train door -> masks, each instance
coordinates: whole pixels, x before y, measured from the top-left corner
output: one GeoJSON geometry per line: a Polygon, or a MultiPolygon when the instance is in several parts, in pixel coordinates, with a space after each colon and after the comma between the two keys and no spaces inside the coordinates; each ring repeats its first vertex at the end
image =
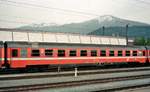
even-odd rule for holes
{"type": "Polygon", "coordinates": [[[2,48],[0,46],[0,70],[2,67],[2,48]]]}
{"type": "Polygon", "coordinates": [[[146,48],[147,56],[147,62],[149,62],[150,64],[150,46],[146,46],[148,47],[144,47],[146,48]]]}
{"type": "Polygon", "coordinates": [[[149,54],[148,55],[148,59],[150,63],[150,50],[148,50],[149,54]]]}
{"type": "Polygon", "coordinates": [[[0,44],[0,68],[1,70],[3,63],[4,65],[4,49],[2,41],[0,44]]]}
{"type": "Polygon", "coordinates": [[[144,59],[145,63],[149,63],[148,56],[148,51],[147,47],[144,51],[143,49],[143,56],[145,57],[145,61],[144,59]]]}
{"type": "Polygon", "coordinates": [[[10,48],[10,61],[9,59],[10,63],[10,67],[13,68],[21,67],[20,66],[19,60],[21,59],[19,59],[20,55],[20,49],[18,48],[10,48]]]}
{"type": "Polygon", "coordinates": [[[3,54],[4,54],[3,50],[4,50],[2,46],[0,46],[0,67],[1,69],[4,62],[4,58],[3,54]]]}
{"type": "Polygon", "coordinates": [[[148,57],[147,62],[149,62],[150,64],[150,50],[148,48],[147,50],[147,59],[148,57]]]}
{"type": "Polygon", "coordinates": [[[17,58],[19,56],[18,53],[19,50],[17,49],[11,49],[11,58],[17,58]]]}

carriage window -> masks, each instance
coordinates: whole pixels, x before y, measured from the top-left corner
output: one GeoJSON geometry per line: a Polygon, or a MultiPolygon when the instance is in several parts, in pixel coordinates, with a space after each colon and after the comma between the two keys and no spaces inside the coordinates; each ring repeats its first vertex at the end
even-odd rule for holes
{"type": "Polygon", "coordinates": [[[47,49],[45,51],[45,56],[53,56],[53,50],[47,49]]]}
{"type": "Polygon", "coordinates": [[[97,50],[91,50],[91,56],[97,56],[97,50]]]}
{"type": "Polygon", "coordinates": [[[106,56],[106,50],[101,50],[100,56],[106,56]]]}
{"type": "Polygon", "coordinates": [[[18,57],[18,50],[17,49],[13,49],[12,52],[12,57],[18,57]]]}
{"type": "Polygon", "coordinates": [[[38,50],[32,50],[31,56],[40,56],[40,51],[38,50]]]}
{"type": "Polygon", "coordinates": [[[122,51],[118,51],[118,56],[122,56],[122,51]]]}
{"type": "Polygon", "coordinates": [[[114,56],[114,51],[110,51],[109,54],[109,56],[114,56]]]}
{"type": "Polygon", "coordinates": [[[145,51],[143,51],[143,56],[145,56],[145,51]]]}
{"type": "Polygon", "coordinates": [[[87,50],[81,50],[80,52],[80,56],[87,56],[87,50]]]}
{"type": "Polygon", "coordinates": [[[137,51],[133,51],[133,56],[137,56],[137,51]]]}
{"type": "Polygon", "coordinates": [[[143,55],[142,51],[138,51],[138,55],[137,53],[138,56],[143,56],[143,55]]]}
{"type": "Polygon", "coordinates": [[[130,56],[130,51],[126,51],[126,56],[130,56]]]}
{"type": "Polygon", "coordinates": [[[22,50],[21,48],[21,57],[26,57],[27,55],[27,50],[23,48],[22,50]]]}
{"type": "Polygon", "coordinates": [[[69,56],[76,56],[76,50],[70,50],[69,56]]]}
{"type": "Polygon", "coordinates": [[[65,50],[58,50],[58,56],[60,57],[64,57],[65,55],[65,50]]]}

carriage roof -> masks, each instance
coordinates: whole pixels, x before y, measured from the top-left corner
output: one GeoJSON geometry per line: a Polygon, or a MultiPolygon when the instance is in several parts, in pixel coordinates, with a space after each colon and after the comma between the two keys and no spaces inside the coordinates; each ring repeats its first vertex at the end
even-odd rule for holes
{"type": "Polygon", "coordinates": [[[71,43],[48,43],[44,42],[46,43],[42,42],[18,42],[8,41],[6,42],[8,45],[8,47],[12,47],[27,48],[99,48],[104,49],[108,48],[111,49],[127,49],[131,50],[129,49],[137,50],[135,49],[142,50],[146,48],[143,46],[131,46],[117,45],[106,45],[92,44],[85,44],[71,43]]]}

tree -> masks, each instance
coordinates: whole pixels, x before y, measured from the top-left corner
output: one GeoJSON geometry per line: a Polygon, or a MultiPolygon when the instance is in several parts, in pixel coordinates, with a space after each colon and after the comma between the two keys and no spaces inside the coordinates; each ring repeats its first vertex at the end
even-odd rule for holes
{"type": "Polygon", "coordinates": [[[150,38],[147,38],[147,45],[149,45],[150,47],[150,38]]]}
{"type": "Polygon", "coordinates": [[[135,37],[134,45],[147,45],[148,40],[147,42],[146,39],[143,37],[137,37],[136,39],[135,37]]]}

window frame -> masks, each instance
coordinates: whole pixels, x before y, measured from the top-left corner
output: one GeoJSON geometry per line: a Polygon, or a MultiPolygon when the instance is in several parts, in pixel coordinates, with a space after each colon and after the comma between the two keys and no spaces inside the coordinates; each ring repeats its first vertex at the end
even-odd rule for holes
{"type": "Polygon", "coordinates": [[[117,56],[121,56],[119,57],[123,56],[123,51],[122,50],[118,50],[117,52],[117,56]],[[119,53],[120,52],[122,53],[119,53]]]}
{"type": "Polygon", "coordinates": [[[132,52],[132,56],[138,56],[138,51],[133,50],[135,51],[132,52]],[[136,53],[135,54],[135,52],[136,52],[136,53]]]}
{"type": "Polygon", "coordinates": [[[113,50],[109,50],[109,56],[111,57],[115,56],[115,51],[113,50]],[[113,52],[113,53],[112,54],[112,52],[113,52]]]}
{"type": "Polygon", "coordinates": [[[11,57],[15,57],[19,57],[19,50],[17,49],[11,49],[11,57]],[[13,51],[16,50],[17,52],[18,53],[14,56],[13,51]]]}
{"type": "Polygon", "coordinates": [[[22,57],[27,57],[28,55],[27,56],[28,52],[27,48],[21,48],[20,55],[22,57]],[[23,52],[24,51],[26,52],[23,52]]]}
{"type": "Polygon", "coordinates": [[[146,51],[142,51],[143,56],[146,56],[146,51]]]}
{"type": "Polygon", "coordinates": [[[138,51],[137,55],[139,56],[143,56],[143,52],[141,51],[142,50],[138,51]]]}
{"type": "Polygon", "coordinates": [[[80,50],[80,56],[84,56],[82,57],[87,56],[88,56],[88,50],[80,50]]]}
{"type": "Polygon", "coordinates": [[[69,57],[76,57],[77,55],[77,50],[69,50],[69,57]],[[74,51],[74,52],[73,53],[73,51],[74,51]]]}
{"type": "Polygon", "coordinates": [[[52,49],[45,49],[44,52],[44,56],[47,57],[53,57],[54,53],[54,50],[52,49]],[[48,51],[50,52],[47,52],[48,51]]]}
{"type": "Polygon", "coordinates": [[[90,52],[90,56],[94,57],[99,56],[97,54],[97,50],[91,50],[90,52]]]}
{"type": "Polygon", "coordinates": [[[31,57],[40,57],[41,56],[40,49],[31,49],[31,57]],[[34,52],[35,56],[34,54],[33,56],[33,51],[35,51],[35,50],[39,51],[38,54],[37,56],[36,54],[38,53],[35,54],[34,52]]]}
{"type": "Polygon", "coordinates": [[[131,54],[130,50],[126,50],[125,52],[125,56],[131,56],[131,54]],[[128,52],[130,53],[127,53],[128,52]]]}
{"type": "Polygon", "coordinates": [[[102,56],[106,57],[106,50],[100,50],[100,56],[102,56]],[[102,54],[102,52],[103,52],[103,53],[102,54]]]}
{"type": "Polygon", "coordinates": [[[58,49],[57,52],[57,57],[65,57],[66,55],[66,50],[64,49],[58,49]],[[60,52],[61,50],[61,54],[60,52]],[[63,53],[63,54],[62,55],[62,53],[63,53]]]}

